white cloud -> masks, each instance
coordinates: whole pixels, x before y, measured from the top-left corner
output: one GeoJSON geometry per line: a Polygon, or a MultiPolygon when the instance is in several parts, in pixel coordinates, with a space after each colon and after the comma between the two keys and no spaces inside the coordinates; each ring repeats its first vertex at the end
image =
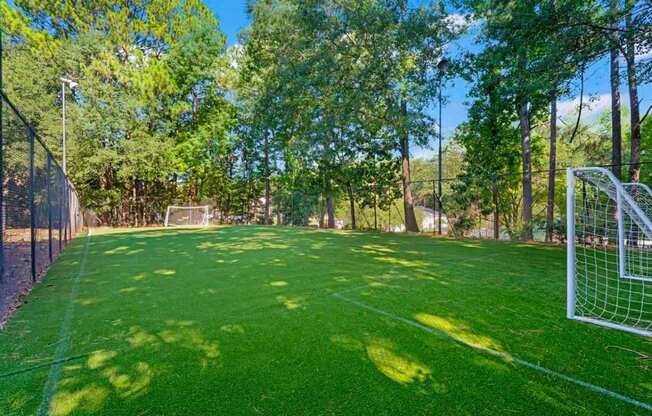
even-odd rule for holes
{"type": "Polygon", "coordinates": [[[242,44],[236,42],[231,46],[227,49],[226,58],[228,63],[231,68],[235,69],[239,69],[239,58],[244,54],[244,48],[242,44]]]}
{"type": "Polygon", "coordinates": [[[465,15],[457,13],[448,15],[445,19],[445,22],[449,29],[454,33],[461,33],[470,27],[475,23],[469,15],[465,15]]]}
{"type": "Polygon", "coordinates": [[[646,61],[652,59],[652,50],[646,52],[635,56],[635,61],[637,62],[646,61]]]}
{"type": "MultiPolygon", "coordinates": [[[[582,115],[582,122],[590,122],[595,121],[600,114],[610,109],[611,101],[611,94],[603,94],[595,96],[584,96],[582,115]]],[[[580,103],[580,97],[577,97],[572,100],[567,100],[558,102],[557,107],[559,119],[567,123],[568,123],[576,119],[580,103]]],[[[621,101],[624,99],[621,96],[621,101]]]]}

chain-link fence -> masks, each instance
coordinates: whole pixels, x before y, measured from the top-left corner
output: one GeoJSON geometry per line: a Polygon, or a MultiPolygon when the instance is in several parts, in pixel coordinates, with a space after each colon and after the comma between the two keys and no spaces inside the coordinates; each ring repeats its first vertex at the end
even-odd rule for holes
{"type": "Polygon", "coordinates": [[[2,93],[0,133],[0,228],[2,232],[0,242],[0,324],[4,320],[26,292],[41,278],[48,267],[72,238],[81,230],[83,222],[76,191],[43,141],[7,97],[2,93]]]}
{"type": "MultiPolygon", "coordinates": [[[[522,176],[520,172],[489,176],[483,178],[462,176],[442,179],[442,195],[438,195],[439,179],[411,181],[410,188],[416,221],[419,232],[456,238],[489,239],[508,241],[524,240],[562,244],[566,242],[566,169],[561,168],[552,171],[544,170],[532,172],[531,220],[527,224],[524,220],[524,206],[522,176]]],[[[406,232],[405,209],[402,183],[391,184],[391,189],[372,190],[372,194],[391,196],[382,198],[356,197],[369,194],[369,189],[358,189],[353,192],[353,205],[345,194],[340,195],[341,200],[334,215],[343,228],[355,228],[359,229],[392,232],[406,232]]]]}
{"type": "MultiPolygon", "coordinates": [[[[439,183],[437,179],[412,181],[410,185],[416,221],[419,232],[458,238],[494,239],[519,241],[531,233],[531,240],[558,243],[565,243],[566,188],[565,169],[554,170],[552,183],[548,171],[537,171],[532,174],[532,219],[528,226],[523,220],[522,174],[516,173],[483,178],[458,177],[442,179],[442,196],[438,195],[439,183]],[[549,196],[551,182],[555,193],[549,196]]],[[[328,213],[330,209],[335,228],[399,232],[406,232],[405,209],[402,184],[398,182],[376,190],[373,185],[362,189],[352,188],[334,189],[330,203],[328,197],[318,190],[296,189],[292,190],[276,189],[272,192],[269,218],[272,224],[296,226],[328,227],[328,213]]],[[[242,217],[248,219],[244,223],[263,223],[264,213],[264,198],[251,206],[242,217]]]]}
{"type": "MultiPolygon", "coordinates": [[[[531,185],[530,222],[524,220],[523,176],[521,172],[515,172],[482,177],[462,175],[441,180],[441,193],[438,179],[414,180],[409,185],[418,232],[460,239],[488,239],[506,241],[532,241],[562,244],[566,243],[566,168],[560,168],[553,170],[534,170],[531,175],[531,185]]],[[[266,216],[270,225],[349,229],[388,232],[407,232],[404,198],[404,189],[401,181],[381,185],[367,184],[357,187],[347,184],[337,183],[333,179],[329,194],[318,188],[294,188],[286,184],[272,181],[269,214],[265,216],[265,198],[255,196],[244,202],[242,207],[229,215],[218,213],[211,216],[214,224],[264,224],[266,216]]],[[[630,164],[622,164],[619,169],[623,171],[630,164]]]]}
{"type": "Polygon", "coordinates": [[[441,198],[441,209],[436,214],[443,216],[446,226],[441,233],[455,237],[506,240],[520,240],[525,239],[543,242],[560,243],[565,242],[566,192],[566,169],[551,171],[534,171],[531,176],[532,190],[530,223],[524,222],[524,210],[525,206],[523,196],[522,173],[499,175],[490,178],[476,179],[462,177],[451,180],[441,198]]]}

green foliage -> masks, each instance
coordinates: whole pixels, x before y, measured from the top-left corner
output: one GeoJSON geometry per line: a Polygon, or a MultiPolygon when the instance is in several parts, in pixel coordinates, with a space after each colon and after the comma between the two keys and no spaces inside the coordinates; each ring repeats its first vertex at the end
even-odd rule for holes
{"type": "MultiPolygon", "coordinates": [[[[447,46],[461,34],[449,4],[433,1],[414,3],[407,0],[260,0],[247,3],[252,24],[240,34],[239,44],[228,49],[217,19],[200,0],[90,2],[29,0],[1,1],[0,10],[8,36],[4,53],[5,89],[44,137],[56,156],[61,157],[61,75],[75,79],[81,86],[67,93],[69,172],[86,206],[95,210],[105,224],[140,225],[158,222],[166,205],[200,203],[215,206],[222,221],[258,221],[268,189],[273,209],[281,214],[277,222],[306,224],[324,216],[327,199],[352,218],[356,209],[386,212],[404,197],[401,181],[411,176],[410,188],[416,206],[434,207],[433,180],[438,174],[435,160],[410,160],[410,145],[425,147],[437,136],[431,108],[443,78],[436,68],[447,46]]],[[[483,48],[453,61],[446,77],[461,76],[471,84],[469,118],[456,132],[445,153],[443,177],[461,179],[444,181],[442,203],[461,229],[474,226],[472,219],[499,209],[503,226],[514,236],[541,223],[543,192],[524,195],[530,180],[539,191],[548,184],[530,172],[547,168],[550,98],[565,99],[577,93],[584,69],[612,47],[606,28],[614,18],[632,14],[632,23],[622,33],[622,40],[634,41],[641,52],[649,51],[649,4],[632,9],[631,1],[614,17],[605,3],[594,0],[523,1],[489,0],[458,0],[454,10],[475,21],[473,33],[483,48]],[[533,207],[532,219],[524,220],[525,207],[533,207]]],[[[602,117],[594,127],[567,120],[558,130],[558,164],[606,164],[609,160],[609,119],[602,117]]],[[[639,64],[640,79],[646,83],[648,66],[639,64]]]]}
{"type": "Polygon", "coordinates": [[[437,75],[432,71],[441,55],[443,44],[453,36],[445,22],[446,14],[431,4],[412,9],[404,0],[388,2],[373,0],[351,3],[332,1],[285,1],[259,1],[251,5],[252,26],[242,35],[241,86],[238,92],[254,143],[259,143],[264,133],[273,136],[272,152],[284,158],[286,182],[295,190],[298,186],[294,178],[316,172],[321,179],[316,181],[324,195],[345,195],[366,207],[395,199],[384,183],[398,178],[398,164],[394,162],[399,148],[399,134],[407,129],[413,142],[424,144],[431,135],[431,122],[425,111],[437,89],[437,75]],[[406,120],[400,115],[399,100],[406,100],[411,108],[406,120]],[[351,188],[357,191],[351,196],[351,188]]]}
{"type": "Polygon", "coordinates": [[[226,180],[232,153],[235,112],[222,85],[222,78],[229,69],[225,58],[225,36],[219,31],[218,22],[203,3],[193,0],[166,2],[97,2],[80,4],[71,1],[57,2],[15,1],[15,7],[3,6],[3,11],[16,22],[8,26],[13,32],[5,56],[5,76],[7,92],[44,136],[56,155],[60,157],[61,120],[60,109],[61,95],[59,77],[66,76],[78,81],[80,87],[74,91],[67,90],[69,173],[80,192],[83,206],[96,210],[103,222],[114,224],[145,224],[158,221],[166,205],[174,201],[188,203],[214,197],[213,191],[223,185],[212,183],[226,180]],[[36,39],[41,32],[53,39],[41,43],[36,39]]]}

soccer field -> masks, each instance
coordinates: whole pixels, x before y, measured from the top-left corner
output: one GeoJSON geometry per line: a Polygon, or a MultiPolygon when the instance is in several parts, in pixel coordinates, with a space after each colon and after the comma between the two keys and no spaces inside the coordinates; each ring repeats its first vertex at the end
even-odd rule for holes
{"type": "Polygon", "coordinates": [[[652,414],[652,344],[648,338],[565,320],[565,253],[562,247],[437,239],[407,235],[337,232],[254,226],[224,228],[118,231],[78,238],[57,261],[0,334],[0,414],[5,415],[399,415],[444,414],[637,415],[652,414]]]}

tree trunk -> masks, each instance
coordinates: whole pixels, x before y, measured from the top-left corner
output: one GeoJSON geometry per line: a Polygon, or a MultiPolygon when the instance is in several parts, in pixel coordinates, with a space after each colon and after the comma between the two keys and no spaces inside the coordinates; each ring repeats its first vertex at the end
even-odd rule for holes
{"type": "Polygon", "coordinates": [[[527,241],[532,240],[533,236],[532,231],[532,172],[531,149],[531,132],[529,118],[528,102],[523,96],[518,106],[519,126],[521,138],[522,154],[522,164],[523,172],[522,176],[523,198],[523,210],[522,214],[523,224],[523,239],[527,241]]]}
{"type": "Polygon", "coordinates": [[[374,197],[374,230],[377,231],[378,231],[377,212],[377,202],[375,194],[374,197]]]}
{"type": "Polygon", "coordinates": [[[147,182],[142,180],[141,185],[141,196],[140,201],[141,213],[141,222],[142,226],[146,226],[148,225],[147,214],[147,182]]]}
{"type": "MultiPolygon", "coordinates": [[[[621,116],[620,79],[619,54],[619,50],[618,46],[619,40],[619,34],[617,30],[613,30],[611,35],[610,64],[611,103],[612,142],[612,156],[611,160],[612,168],[612,173],[619,179],[621,178],[622,166],[622,149],[621,116]]],[[[611,12],[615,17],[619,11],[619,0],[611,0],[611,12]]],[[[618,23],[615,19],[612,23],[612,27],[618,28],[618,23]]]]}
{"type": "Polygon", "coordinates": [[[404,198],[405,224],[407,232],[418,232],[419,230],[416,219],[413,198],[411,188],[410,163],[409,154],[409,134],[407,126],[407,104],[405,100],[401,100],[400,109],[403,126],[401,130],[400,147],[402,162],[402,181],[404,198]]]}
{"type": "Polygon", "coordinates": [[[549,162],[548,193],[547,198],[546,221],[546,231],[545,242],[552,242],[553,236],[554,207],[555,203],[555,182],[556,160],[557,125],[557,99],[556,92],[552,92],[551,97],[550,126],[550,139],[549,162]]]}
{"type": "Polygon", "coordinates": [[[194,91],[191,93],[192,97],[192,123],[194,124],[196,121],[196,117],[198,112],[199,102],[199,98],[197,94],[194,91]]]}
{"type": "Polygon", "coordinates": [[[497,181],[494,177],[492,189],[494,209],[493,216],[494,239],[499,241],[500,237],[500,227],[499,204],[499,199],[497,181]]]}
{"type": "Polygon", "coordinates": [[[138,220],[137,199],[137,182],[135,178],[133,178],[132,183],[132,196],[133,194],[132,203],[131,213],[132,215],[132,224],[136,227],[138,227],[138,220]]]}
{"type": "MultiPolygon", "coordinates": [[[[635,63],[635,45],[632,39],[628,38],[626,44],[626,52],[625,50],[626,60],[629,93],[630,107],[631,141],[630,145],[631,149],[631,154],[629,172],[629,178],[630,182],[640,182],[641,137],[640,112],[639,104],[637,78],[635,63]]],[[[626,28],[628,32],[631,30],[632,21],[631,13],[626,16],[626,28]]],[[[627,0],[626,7],[633,7],[633,0],[627,0]]]]}
{"type": "Polygon", "coordinates": [[[320,206],[318,220],[318,225],[319,229],[323,229],[325,223],[324,219],[326,212],[325,206],[326,204],[325,198],[322,195],[320,206]]]}
{"type": "Polygon", "coordinates": [[[265,194],[264,217],[264,224],[268,226],[271,222],[271,199],[270,178],[269,155],[269,142],[268,133],[269,132],[265,131],[264,136],[264,164],[265,186],[265,194]]]}
{"type": "Polygon", "coordinates": [[[355,212],[355,202],[354,198],[353,189],[350,183],[347,186],[350,204],[351,226],[352,230],[356,230],[357,228],[355,212]]]}
{"type": "Polygon", "coordinates": [[[334,203],[334,199],[332,195],[328,195],[327,198],[326,203],[326,207],[328,228],[331,229],[335,228],[335,220],[334,203]]]}

